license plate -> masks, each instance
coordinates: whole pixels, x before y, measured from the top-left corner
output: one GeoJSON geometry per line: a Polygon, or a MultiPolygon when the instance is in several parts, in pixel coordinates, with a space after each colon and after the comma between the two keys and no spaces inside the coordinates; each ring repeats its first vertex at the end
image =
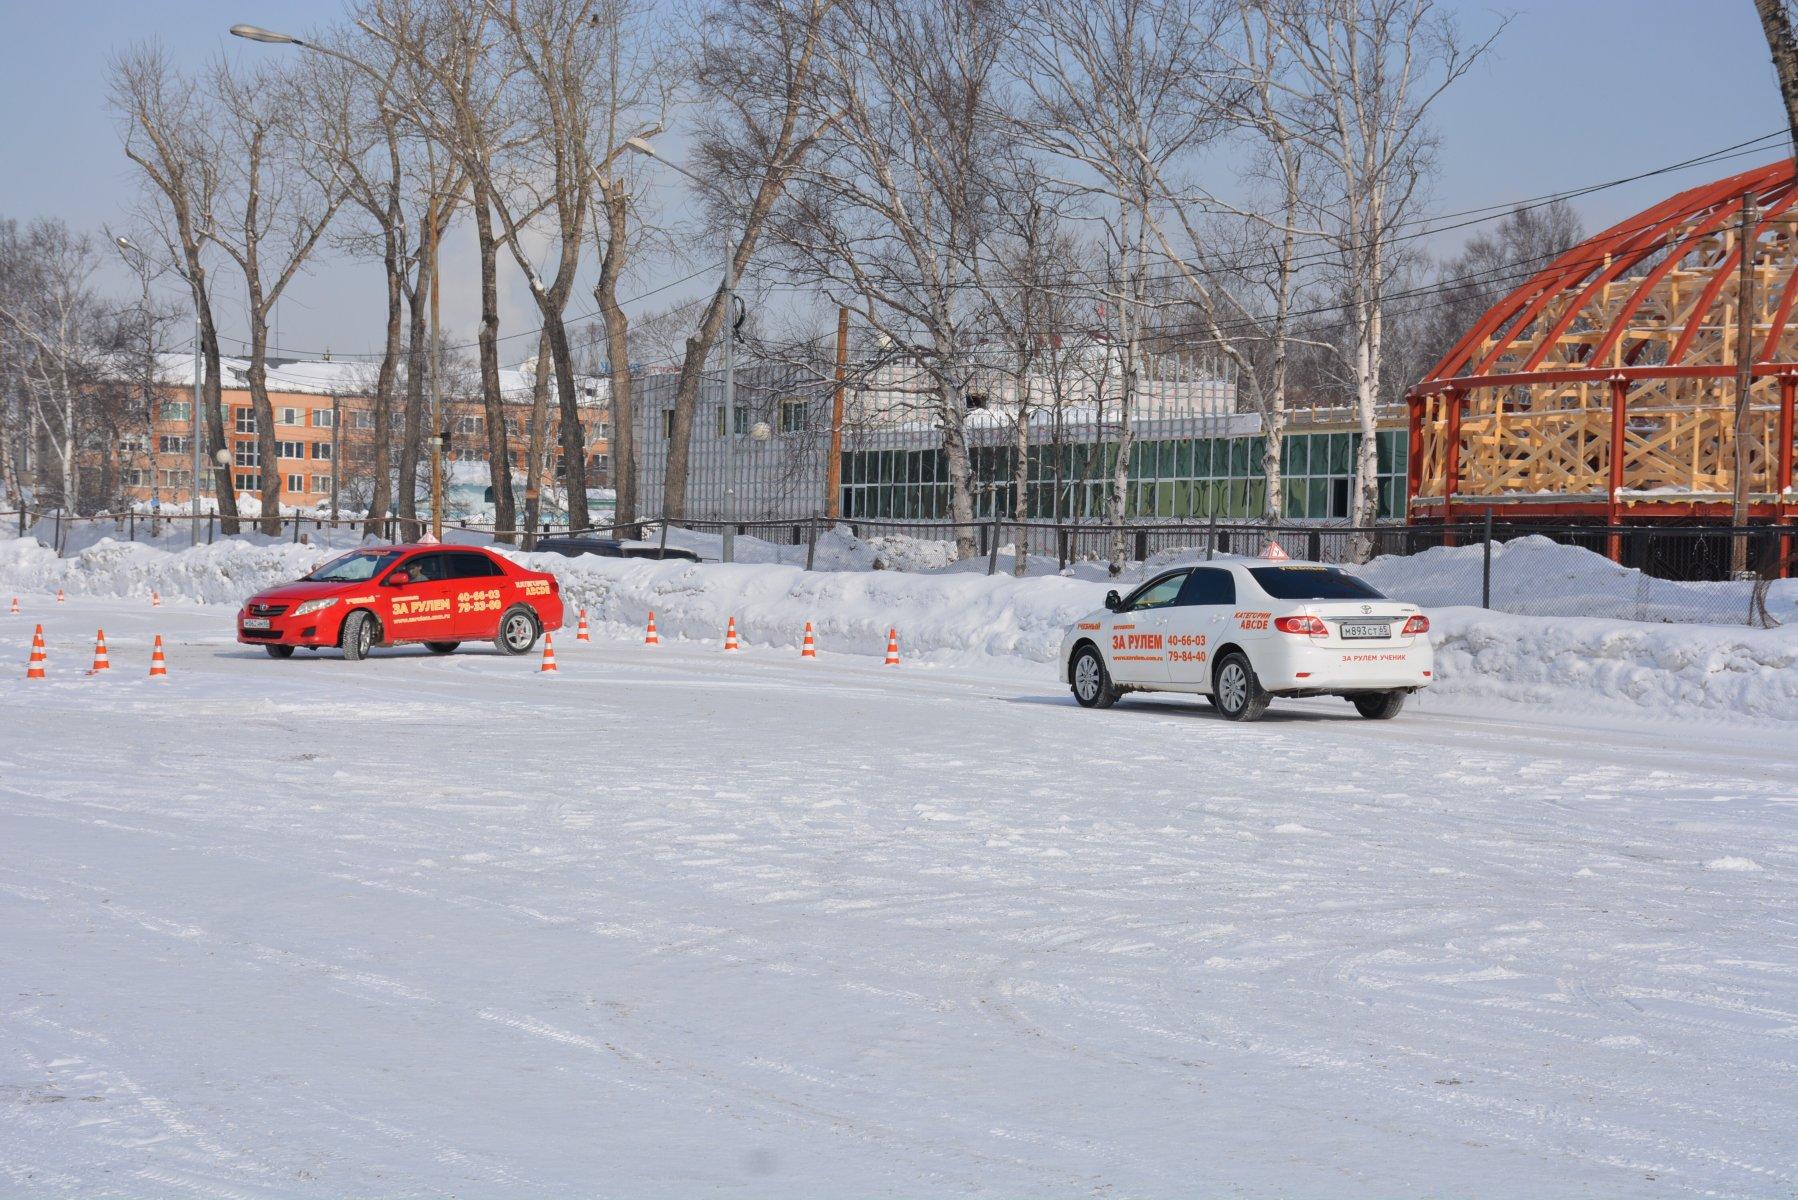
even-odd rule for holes
{"type": "Polygon", "coordinates": [[[1341,637],[1345,639],[1386,639],[1391,637],[1391,624],[1379,623],[1344,623],[1341,627],[1341,637]]]}
{"type": "Polygon", "coordinates": [[[267,618],[247,617],[242,620],[242,626],[247,629],[270,629],[270,620],[267,618]]]}

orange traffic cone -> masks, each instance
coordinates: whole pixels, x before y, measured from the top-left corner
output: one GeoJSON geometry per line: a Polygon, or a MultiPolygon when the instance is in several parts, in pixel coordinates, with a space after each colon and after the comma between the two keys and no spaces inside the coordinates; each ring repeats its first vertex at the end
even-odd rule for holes
{"type": "Polygon", "coordinates": [[[18,597],[12,597],[9,611],[11,615],[17,615],[21,612],[18,597]]]}
{"type": "Polygon", "coordinates": [[[27,679],[46,679],[46,656],[41,623],[35,627],[28,665],[27,679]]]}
{"type": "Polygon", "coordinates": [[[96,633],[96,643],[93,662],[89,674],[93,674],[110,669],[103,629],[96,633]]]}
{"type": "Polygon", "coordinates": [[[158,591],[154,590],[152,592],[152,607],[160,607],[163,605],[158,591]]]}
{"type": "Polygon", "coordinates": [[[56,599],[56,603],[66,603],[63,589],[59,588],[57,592],[56,599]]]}
{"type": "Polygon", "coordinates": [[[539,673],[552,673],[558,670],[553,649],[553,637],[547,631],[544,635],[544,648],[542,661],[539,673]]]}
{"type": "Polygon", "coordinates": [[[656,626],[654,611],[649,611],[646,633],[644,644],[651,646],[660,646],[660,641],[656,626]]]}
{"type": "Polygon", "coordinates": [[[901,666],[898,641],[896,629],[889,629],[889,640],[883,665],[890,666],[901,666]]]}
{"type": "Polygon", "coordinates": [[[582,642],[591,642],[586,614],[584,608],[579,611],[579,617],[577,635],[577,641],[582,642]]]}
{"type": "Polygon", "coordinates": [[[149,677],[153,679],[166,678],[168,674],[161,635],[157,634],[154,641],[153,653],[149,670],[149,677]]]}
{"type": "Polygon", "coordinates": [[[739,647],[738,638],[734,616],[728,618],[726,638],[723,648],[726,651],[737,651],[739,647]]]}
{"type": "Polygon", "coordinates": [[[816,655],[813,628],[812,622],[808,620],[805,624],[801,654],[801,658],[815,659],[816,655]]]}

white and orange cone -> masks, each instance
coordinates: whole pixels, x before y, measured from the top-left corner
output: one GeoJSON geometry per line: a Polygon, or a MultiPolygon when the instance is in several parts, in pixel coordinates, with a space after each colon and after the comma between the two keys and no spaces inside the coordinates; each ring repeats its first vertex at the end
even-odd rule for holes
{"type": "Polygon", "coordinates": [[[46,656],[42,628],[40,624],[35,627],[28,664],[27,679],[46,679],[46,656]]]}
{"type": "Polygon", "coordinates": [[[896,629],[889,629],[889,639],[883,666],[897,666],[901,665],[898,640],[896,629]]]}
{"type": "Polygon", "coordinates": [[[809,619],[805,624],[802,644],[801,657],[808,659],[815,659],[816,655],[813,626],[809,619]]]}
{"type": "Polygon", "coordinates": [[[587,642],[591,641],[586,613],[584,609],[580,609],[577,633],[577,642],[587,642]]]}
{"type": "Polygon", "coordinates": [[[163,605],[158,591],[154,590],[152,592],[152,607],[160,607],[163,605]]]}
{"type": "Polygon", "coordinates": [[[726,637],[723,648],[726,651],[735,651],[739,650],[738,636],[734,616],[728,618],[726,637]]]}
{"type": "Polygon", "coordinates": [[[657,631],[654,611],[649,611],[644,645],[659,646],[661,642],[657,631]]]}
{"type": "Polygon", "coordinates": [[[542,662],[540,668],[540,673],[553,673],[558,670],[553,649],[553,637],[547,631],[544,635],[544,648],[542,662]]]}
{"type": "Polygon", "coordinates": [[[149,670],[149,677],[153,679],[162,678],[167,679],[168,673],[161,635],[157,633],[155,637],[152,657],[149,670]]]}
{"type": "Polygon", "coordinates": [[[66,602],[63,589],[59,588],[56,595],[56,602],[60,604],[66,602]]]}
{"type": "Polygon", "coordinates": [[[18,596],[12,597],[9,611],[11,615],[19,615],[21,610],[19,603],[18,596]]]}
{"type": "Polygon", "coordinates": [[[110,669],[110,667],[103,629],[97,631],[93,662],[89,675],[110,669]]]}

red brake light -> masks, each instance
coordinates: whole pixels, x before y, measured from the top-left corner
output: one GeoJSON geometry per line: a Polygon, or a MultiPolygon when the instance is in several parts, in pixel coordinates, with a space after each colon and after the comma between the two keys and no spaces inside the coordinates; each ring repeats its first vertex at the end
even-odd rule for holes
{"type": "Polygon", "coordinates": [[[1275,618],[1273,622],[1275,628],[1282,632],[1296,635],[1327,636],[1327,628],[1321,618],[1315,616],[1307,615],[1275,618]]]}
{"type": "Polygon", "coordinates": [[[1426,633],[1430,630],[1430,623],[1427,617],[1420,613],[1411,616],[1402,628],[1401,636],[1409,636],[1426,633]]]}

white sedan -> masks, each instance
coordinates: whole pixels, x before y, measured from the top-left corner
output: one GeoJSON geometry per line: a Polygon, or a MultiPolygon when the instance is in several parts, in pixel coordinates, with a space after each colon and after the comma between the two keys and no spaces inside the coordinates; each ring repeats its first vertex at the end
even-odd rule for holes
{"type": "Polygon", "coordinates": [[[1364,718],[1388,719],[1397,715],[1409,694],[1432,683],[1433,662],[1428,619],[1415,605],[1391,600],[1355,575],[1317,563],[1212,562],[1162,572],[1124,597],[1109,592],[1105,609],[1082,618],[1065,635],[1060,658],[1062,678],[1082,706],[1103,709],[1131,690],[1205,694],[1226,718],[1256,720],[1275,696],[1339,695],[1351,701],[1364,718]]]}

